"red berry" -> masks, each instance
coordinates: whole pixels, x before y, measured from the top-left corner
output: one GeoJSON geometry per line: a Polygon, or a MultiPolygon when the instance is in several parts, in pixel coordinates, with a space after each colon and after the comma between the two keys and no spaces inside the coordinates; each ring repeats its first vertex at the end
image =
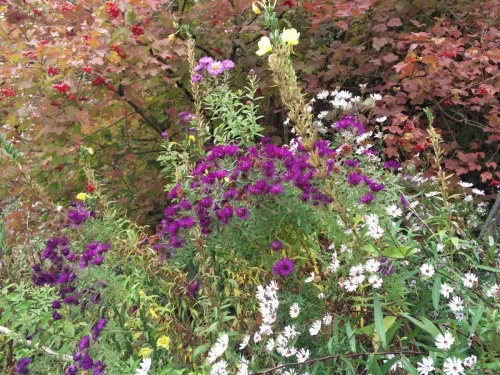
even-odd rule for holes
{"type": "Polygon", "coordinates": [[[107,15],[111,18],[117,18],[120,14],[120,10],[115,2],[106,2],[106,11],[107,15]]]}
{"type": "Polygon", "coordinates": [[[87,189],[88,192],[90,193],[94,193],[95,191],[95,189],[92,183],[93,182],[88,182],[87,189]]]}
{"type": "Polygon", "coordinates": [[[69,100],[72,101],[76,98],[75,97],[73,94],[69,94],[68,97],[69,100]]]}
{"type": "Polygon", "coordinates": [[[84,66],[86,67],[83,67],[83,71],[90,74],[92,73],[92,67],[88,66],[84,66]]]}
{"type": "Polygon", "coordinates": [[[134,24],[134,25],[130,27],[130,31],[136,36],[139,36],[144,34],[144,28],[138,25],[139,24],[134,24]]]}
{"type": "Polygon", "coordinates": [[[54,84],[53,87],[55,89],[61,94],[62,93],[66,93],[70,88],[70,86],[66,83],[63,83],[59,84],[54,84]]]}
{"type": "Polygon", "coordinates": [[[49,67],[48,71],[48,75],[52,76],[57,75],[59,74],[58,67],[49,67]]]}
{"type": "Polygon", "coordinates": [[[106,83],[105,79],[103,77],[99,76],[97,76],[92,82],[92,86],[99,86],[106,83]]]}

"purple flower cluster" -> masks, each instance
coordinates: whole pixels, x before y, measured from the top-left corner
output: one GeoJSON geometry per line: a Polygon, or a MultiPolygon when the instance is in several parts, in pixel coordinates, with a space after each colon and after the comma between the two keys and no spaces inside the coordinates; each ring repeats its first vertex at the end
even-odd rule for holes
{"type": "Polygon", "coordinates": [[[270,249],[274,251],[278,251],[282,249],[282,243],[278,240],[274,239],[276,240],[271,241],[271,243],[269,245],[270,249]]]}
{"type": "Polygon", "coordinates": [[[348,173],[346,180],[349,185],[354,186],[360,185],[363,181],[369,187],[370,192],[361,196],[360,201],[361,204],[366,204],[370,203],[374,200],[375,196],[373,193],[381,192],[386,187],[382,183],[378,183],[372,179],[366,176],[359,173],[348,173]]]}
{"type": "Polygon", "coordinates": [[[393,169],[397,170],[401,168],[401,164],[398,162],[394,160],[388,160],[384,162],[384,168],[389,169],[393,169]]]}
{"type": "MultiPolygon", "coordinates": [[[[80,367],[84,371],[92,369],[94,375],[105,375],[106,365],[101,361],[96,361],[95,363],[93,359],[90,355],[88,350],[90,346],[91,340],[90,336],[86,335],[80,340],[79,347],[79,351],[73,355],[73,359],[75,363],[69,366],[64,374],[65,375],[75,375],[80,367]]],[[[93,326],[92,331],[92,339],[94,342],[98,340],[100,334],[107,324],[107,320],[104,318],[102,318],[93,326]]]]}
{"type": "Polygon", "coordinates": [[[25,375],[29,375],[29,371],[28,367],[31,361],[31,359],[26,357],[27,358],[22,358],[18,363],[17,367],[15,371],[16,374],[25,375]]]}
{"type": "MultiPolygon", "coordinates": [[[[210,57],[205,56],[200,59],[198,63],[194,69],[197,72],[205,71],[212,76],[217,76],[223,73],[231,70],[235,67],[235,63],[231,60],[217,61],[210,57]]],[[[192,81],[196,83],[201,81],[203,77],[201,73],[197,73],[192,77],[192,81]]]]}
{"type": "MultiPolygon", "coordinates": [[[[176,123],[176,125],[179,125],[181,123],[189,123],[193,118],[194,120],[195,116],[193,113],[187,112],[181,112],[179,113],[178,114],[179,119],[176,123]]],[[[168,134],[167,135],[168,137],[168,134]]]]}
{"type": "Polygon", "coordinates": [[[379,267],[379,271],[382,275],[387,276],[388,276],[392,275],[395,271],[395,270],[391,261],[384,257],[385,258],[381,258],[380,261],[381,265],[379,267]]]}
{"type": "Polygon", "coordinates": [[[88,220],[90,215],[88,211],[84,208],[84,203],[80,203],[77,205],[75,204],[76,208],[74,209],[70,209],[68,212],[67,218],[69,219],[69,222],[72,227],[80,227],[88,220]]]}
{"type": "Polygon", "coordinates": [[[361,135],[365,132],[365,128],[363,124],[359,121],[356,120],[355,116],[349,115],[351,116],[346,116],[344,117],[333,125],[333,130],[338,132],[339,131],[345,130],[352,129],[356,131],[357,135],[361,135]]]}
{"type": "Polygon", "coordinates": [[[273,267],[273,274],[276,276],[288,277],[293,272],[294,268],[294,262],[291,260],[287,258],[282,258],[276,262],[273,267]]]}
{"type": "Polygon", "coordinates": [[[35,285],[40,286],[47,285],[53,287],[58,286],[58,291],[59,299],[52,302],[53,314],[53,320],[60,320],[62,317],[58,310],[64,305],[62,304],[80,306],[83,312],[89,300],[95,304],[99,303],[101,293],[92,287],[82,291],[77,291],[75,282],[78,270],[76,266],[77,261],[79,268],[85,268],[90,264],[97,266],[101,265],[104,259],[103,254],[110,249],[110,245],[97,242],[93,242],[88,245],[86,251],[81,255],[76,254],[70,250],[70,244],[68,238],[64,237],[53,237],[47,241],[46,246],[41,255],[41,264],[35,264],[32,268],[33,270],[32,279],[35,285]],[[42,265],[47,259],[50,263],[46,270],[42,269],[42,265]]]}
{"type": "MultiPolygon", "coordinates": [[[[164,242],[155,246],[156,250],[165,249],[169,258],[174,250],[184,247],[184,232],[197,225],[205,236],[212,233],[214,225],[224,226],[233,218],[245,220],[250,216],[249,205],[259,204],[265,199],[272,199],[285,193],[285,187],[289,186],[301,193],[301,200],[305,202],[310,201],[313,205],[330,203],[331,199],[320,192],[314,184],[315,169],[308,162],[309,155],[305,151],[294,154],[289,149],[271,144],[265,138],[261,144],[242,150],[236,145],[219,145],[214,147],[204,159],[200,160],[192,174],[191,190],[196,192],[201,198],[193,202],[185,197],[185,193],[179,184],[170,190],[167,198],[178,201],[164,209],[164,218],[156,230],[164,242]]],[[[333,155],[334,151],[329,148],[329,142],[319,141],[314,145],[317,152],[325,156],[333,155]]]]}

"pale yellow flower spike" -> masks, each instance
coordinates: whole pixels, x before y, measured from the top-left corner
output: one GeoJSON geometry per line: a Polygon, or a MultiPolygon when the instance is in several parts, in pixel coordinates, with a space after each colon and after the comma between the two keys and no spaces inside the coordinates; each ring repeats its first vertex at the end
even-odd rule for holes
{"type": "Polygon", "coordinates": [[[298,33],[296,29],[292,28],[293,29],[287,29],[283,30],[283,32],[281,36],[282,41],[290,46],[298,45],[299,41],[300,33],[298,33]]]}
{"type": "Polygon", "coordinates": [[[150,348],[144,347],[145,348],[141,348],[138,354],[142,357],[145,358],[149,358],[151,354],[154,351],[150,348]]]}
{"type": "Polygon", "coordinates": [[[259,56],[262,56],[266,54],[267,53],[272,51],[272,47],[270,39],[267,36],[263,36],[258,43],[259,50],[255,53],[259,56]]]}
{"type": "Polygon", "coordinates": [[[253,2],[252,5],[252,9],[254,13],[258,15],[261,14],[261,11],[256,2],[253,2]]]}

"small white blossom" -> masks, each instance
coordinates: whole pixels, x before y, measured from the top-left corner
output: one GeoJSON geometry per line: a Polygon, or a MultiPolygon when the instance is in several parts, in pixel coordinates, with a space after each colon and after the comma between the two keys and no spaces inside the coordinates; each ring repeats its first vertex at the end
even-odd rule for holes
{"type": "Polygon", "coordinates": [[[420,270],[423,276],[427,277],[431,277],[434,275],[435,271],[433,266],[429,264],[423,264],[420,268],[420,270]]]}
{"type": "Polygon", "coordinates": [[[442,252],[445,246],[444,244],[438,243],[436,246],[437,253],[438,252],[442,252]]]}
{"type": "Polygon", "coordinates": [[[363,272],[364,268],[363,265],[358,265],[351,268],[349,273],[351,277],[355,282],[359,284],[363,282],[365,278],[364,274],[363,276],[363,272]]]}
{"type": "Polygon", "coordinates": [[[454,289],[446,283],[442,283],[440,289],[440,294],[444,296],[445,298],[449,298],[454,289]]]}
{"type": "Polygon", "coordinates": [[[323,324],[326,326],[328,326],[332,324],[333,318],[331,314],[327,313],[323,318],[323,324]]]}
{"type": "Polygon", "coordinates": [[[463,313],[455,313],[454,316],[455,314],[455,319],[459,321],[463,321],[465,318],[465,314],[463,313]]]}
{"type": "Polygon", "coordinates": [[[316,320],[309,329],[309,332],[311,336],[316,336],[319,332],[321,329],[321,320],[316,320]]]}
{"type": "Polygon", "coordinates": [[[374,273],[378,272],[379,268],[381,263],[378,260],[374,259],[369,259],[365,264],[363,267],[364,267],[364,270],[370,273],[374,273]]]}
{"type": "Polygon", "coordinates": [[[472,188],[472,193],[476,194],[477,195],[485,195],[484,191],[474,188],[473,190],[472,188]]]}
{"type": "Polygon", "coordinates": [[[281,335],[279,335],[276,339],[276,344],[281,347],[284,347],[288,345],[288,340],[285,336],[281,335]]]}
{"type": "Polygon", "coordinates": [[[472,368],[477,362],[477,357],[474,355],[472,355],[468,357],[464,360],[464,365],[469,368],[472,368]]]}
{"type": "Polygon", "coordinates": [[[378,101],[383,99],[382,95],[375,93],[374,94],[370,94],[370,98],[375,101],[378,101]]]}
{"type": "Polygon", "coordinates": [[[210,370],[210,375],[228,375],[229,373],[227,370],[227,362],[224,360],[220,360],[219,362],[215,363],[212,367],[211,372],[210,370]]]}
{"type": "MultiPolygon", "coordinates": [[[[398,368],[403,368],[403,365],[401,361],[397,361],[391,366],[390,371],[394,372],[397,371],[398,368]]],[[[384,360],[384,363],[389,362],[387,361],[395,357],[395,355],[393,354],[388,354],[387,356],[388,360],[384,360]]]]}
{"type": "Polygon", "coordinates": [[[251,338],[251,336],[250,335],[246,335],[243,339],[241,343],[240,344],[239,349],[242,350],[247,346],[251,338]]]}
{"type": "Polygon", "coordinates": [[[364,216],[364,219],[366,224],[369,228],[378,226],[379,222],[378,217],[376,214],[368,214],[364,216]]]}
{"type": "Polygon", "coordinates": [[[321,119],[325,118],[328,114],[330,112],[326,111],[322,111],[316,116],[320,119],[321,119]]]}
{"type": "Polygon", "coordinates": [[[352,292],[356,291],[359,285],[356,281],[351,278],[348,278],[348,279],[344,281],[343,286],[347,291],[352,292]]]}
{"type": "Polygon", "coordinates": [[[286,348],[284,354],[282,354],[286,357],[290,357],[296,354],[297,350],[298,349],[291,347],[293,348],[286,348]]]}
{"type": "Polygon", "coordinates": [[[487,295],[488,297],[493,298],[500,298],[500,293],[499,295],[500,289],[500,287],[496,284],[495,284],[488,290],[487,295]]]}
{"type": "Polygon", "coordinates": [[[318,294],[317,298],[320,299],[324,299],[325,298],[325,294],[323,293],[319,293],[321,294],[318,294]]]}
{"type": "Polygon", "coordinates": [[[455,296],[448,304],[448,305],[453,312],[459,312],[463,311],[464,307],[463,305],[463,301],[459,296],[455,296]]]}
{"type": "Polygon", "coordinates": [[[317,98],[320,99],[326,99],[329,95],[330,93],[326,90],[325,90],[321,91],[321,92],[317,94],[317,98]]]}
{"type": "Polygon", "coordinates": [[[369,232],[368,230],[367,235],[375,239],[377,239],[381,238],[384,232],[384,231],[380,226],[376,226],[369,229],[369,232]]]}
{"type": "Polygon", "coordinates": [[[315,273],[313,272],[311,272],[310,277],[308,277],[305,281],[305,283],[309,283],[313,281],[314,281],[315,275],[315,273]]]}
{"type": "Polygon", "coordinates": [[[257,332],[256,332],[253,337],[254,342],[257,343],[261,341],[262,340],[262,336],[257,332]]]}
{"type": "Polygon", "coordinates": [[[451,333],[448,331],[443,335],[444,334],[439,334],[435,339],[435,343],[437,348],[439,349],[446,350],[450,348],[454,344],[455,340],[451,333]]]}
{"type": "Polygon", "coordinates": [[[243,359],[239,364],[239,369],[236,375],[247,375],[249,374],[248,367],[249,365],[247,360],[243,359]]]}
{"type": "Polygon", "coordinates": [[[464,369],[462,365],[462,361],[459,359],[454,357],[452,358],[447,358],[444,362],[443,369],[443,373],[446,375],[463,375],[465,374],[464,369]]]}
{"type": "Polygon", "coordinates": [[[299,335],[299,332],[296,331],[295,326],[291,325],[293,326],[286,326],[283,332],[283,335],[289,339],[292,339],[299,335]]]}
{"type": "Polygon", "coordinates": [[[401,217],[402,213],[402,209],[400,208],[396,205],[392,205],[388,207],[387,206],[386,210],[389,216],[396,218],[401,217]]]}
{"type": "Polygon", "coordinates": [[[297,362],[300,363],[304,363],[309,358],[310,354],[309,350],[305,349],[300,349],[296,354],[297,362]]]}
{"type": "Polygon", "coordinates": [[[418,371],[420,375],[427,375],[435,370],[435,369],[432,357],[424,357],[421,362],[418,362],[417,365],[418,366],[417,371],[418,371]]]}
{"type": "Polygon", "coordinates": [[[291,318],[297,318],[300,312],[300,308],[298,304],[299,303],[294,303],[290,308],[289,314],[291,318]]]}
{"type": "Polygon", "coordinates": [[[470,272],[467,272],[462,279],[463,283],[467,288],[471,288],[475,286],[478,282],[478,279],[476,275],[470,272]]]}
{"type": "Polygon", "coordinates": [[[382,286],[383,282],[383,280],[377,275],[371,275],[368,280],[372,286],[373,288],[378,289],[382,286]]]}
{"type": "Polygon", "coordinates": [[[266,348],[267,352],[271,353],[273,350],[275,346],[275,342],[274,339],[270,338],[267,342],[266,344],[266,348]]]}
{"type": "Polygon", "coordinates": [[[379,123],[382,123],[386,121],[387,119],[387,117],[386,116],[382,116],[382,117],[376,119],[375,121],[379,123]]]}
{"type": "Polygon", "coordinates": [[[458,183],[461,187],[465,188],[469,188],[473,186],[473,184],[471,183],[461,181],[458,183]]]}
{"type": "Polygon", "coordinates": [[[440,195],[440,193],[436,191],[433,192],[425,193],[425,197],[432,197],[440,195]]]}
{"type": "Polygon", "coordinates": [[[147,357],[148,358],[143,358],[142,362],[140,363],[140,367],[136,369],[135,375],[148,375],[148,373],[151,367],[151,358],[147,357]]]}

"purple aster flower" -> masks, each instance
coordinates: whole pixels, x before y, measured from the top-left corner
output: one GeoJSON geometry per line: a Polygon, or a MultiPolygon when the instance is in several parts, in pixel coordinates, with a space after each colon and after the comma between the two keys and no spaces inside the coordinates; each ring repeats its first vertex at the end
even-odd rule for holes
{"type": "Polygon", "coordinates": [[[55,321],[59,320],[63,317],[57,312],[53,312],[52,316],[55,321]]]}
{"type": "Polygon", "coordinates": [[[79,349],[82,351],[86,349],[90,346],[90,337],[89,335],[85,335],[81,340],[79,344],[79,349]]]}
{"type": "Polygon", "coordinates": [[[364,204],[368,204],[372,202],[374,199],[374,195],[370,193],[363,195],[360,199],[360,203],[364,204]]]}
{"type": "Polygon", "coordinates": [[[180,192],[181,186],[180,184],[176,184],[169,192],[167,195],[167,197],[170,201],[171,200],[177,197],[179,190],[180,192]]]}
{"type": "Polygon", "coordinates": [[[83,357],[82,360],[81,366],[82,370],[88,370],[92,368],[93,364],[93,359],[92,359],[87,351],[83,357]]]}
{"type": "Polygon", "coordinates": [[[187,123],[191,121],[191,120],[195,118],[195,116],[193,113],[187,112],[182,112],[178,113],[179,120],[176,122],[176,126],[177,125],[181,123],[187,123]]]}
{"type": "Polygon", "coordinates": [[[96,362],[93,367],[93,374],[96,375],[103,375],[105,374],[106,366],[103,362],[99,360],[99,361],[96,362]]]}
{"type": "Polygon", "coordinates": [[[400,199],[402,204],[405,209],[409,208],[408,207],[408,203],[404,195],[404,194],[401,193],[400,195],[400,199]]]}
{"type": "Polygon", "coordinates": [[[188,228],[193,227],[196,223],[194,218],[192,217],[187,217],[179,220],[178,221],[179,226],[182,228],[188,228]]]}
{"type": "Polygon", "coordinates": [[[104,318],[102,318],[95,324],[92,330],[92,337],[95,342],[99,336],[101,331],[104,329],[107,324],[107,320],[104,318]]]}
{"type": "Polygon", "coordinates": [[[235,209],[235,213],[238,218],[245,220],[249,218],[250,214],[250,213],[247,207],[239,207],[235,209]]]}
{"type": "Polygon", "coordinates": [[[352,173],[347,175],[347,181],[349,185],[357,185],[363,181],[363,176],[357,173],[352,173]]]}
{"type": "Polygon", "coordinates": [[[104,261],[104,257],[102,255],[98,255],[90,262],[94,265],[100,266],[103,262],[104,261]]]}
{"type": "Polygon", "coordinates": [[[236,189],[232,188],[228,190],[223,194],[224,199],[233,199],[237,197],[238,195],[238,191],[236,189]]]}
{"type": "Polygon", "coordinates": [[[401,164],[398,162],[394,160],[386,160],[388,161],[384,162],[384,168],[389,169],[396,169],[396,170],[401,168],[401,164]]]}
{"type": "Polygon", "coordinates": [[[18,363],[17,367],[15,371],[16,374],[28,375],[29,374],[29,370],[28,367],[31,361],[31,358],[29,358],[25,357],[27,358],[22,358],[18,363]]]}
{"type": "Polygon", "coordinates": [[[220,220],[221,224],[221,225],[225,225],[233,215],[234,212],[232,207],[230,206],[229,206],[217,210],[216,213],[217,218],[220,220]]]}
{"type": "Polygon", "coordinates": [[[255,195],[259,195],[263,193],[267,190],[267,182],[264,180],[259,180],[253,185],[249,186],[248,190],[251,194],[255,195]]]}
{"type": "Polygon", "coordinates": [[[347,159],[349,160],[345,160],[344,164],[348,167],[354,167],[352,168],[358,167],[360,162],[358,160],[352,159],[347,159]]]}
{"type": "Polygon", "coordinates": [[[270,249],[274,251],[278,251],[282,249],[282,244],[279,240],[275,239],[276,240],[271,241],[269,245],[270,249]]]}
{"type": "Polygon", "coordinates": [[[282,258],[275,263],[273,267],[273,274],[276,276],[281,276],[286,277],[290,275],[293,271],[294,269],[294,265],[293,261],[287,258],[282,258]]]}
{"type": "Polygon", "coordinates": [[[89,212],[81,207],[75,210],[69,210],[68,214],[67,216],[70,221],[71,226],[76,227],[81,227],[84,223],[89,217],[89,212]]]}
{"type": "Polygon", "coordinates": [[[210,64],[215,61],[214,60],[212,57],[205,56],[205,57],[200,58],[199,63],[199,65],[203,68],[207,68],[209,64],[210,64]]]}
{"type": "Polygon", "coordinates": [[[235,63],[231,60],[224,60],[223,62],[222,60],[222,65],[224,69],[224,70],[228,71],[234,68],[235,67],[235,63]]]}
{"type": "Polygon", "coordinates": [[[53,309],[59,309],[61,306],[61,302],[58,300],[54,300],[51,305],[53,309]]]}
{"type": "Polygon", "coordinates": [[[184,240],[176,236],[171,236],[168,245],[172,248],[182,248],[184,245],[184,240]]]}
{"type": "Polygon", "coordinates": [[[188,290],[189,298],[192,299],[194,298],[200,286],[199,284],[199,280],[195,280],[191,281],[188,287],[188,290]]]}
{"type": "Polygon", "coordinates": [[[206,68],[209,74],[213,76],[217,76],[224,72],[224,68],[221,62],[219,61],[212,61],[206,68]]]}
{"type": "Polygon", "coordinates": [[[167,132],[162,132],[161,135],[164,139],[168,139],[168,135],[169,136],[167,132]]]}
{"type": "Polygon", "coordinates": [[[64,374],[65,375],[76,375],[78,370],[77,366],[75,365],[70,365],[66,370],[64,374]]]}
{"type": "Polygon", "coordinates": [[[335,164],[335,160],[333,159],[327,159],[326,164],[327,168],[327,172],[330,173],[332,170],[335,164]]]}
{"type": "Polygon", "coordinates": [[[82,354],[81,352],[77,352],[73,355],[73,359],[75,362],[79,362],[82,358],[82,354]]]}
{"type": "Polygon", "coordinates": [[[267,161],[263,163],[262,168],[262,172],[264,176],[268,178],[272,178],[275,174],[275,166],[273,161],[267,161]]]}
{"type": "Polygon", "coordinates": [[[194,71],[197,72],[201,71],[203,68],[203,66],[202,66],[198,64],[198,66],[197,64],[194,68],[194,71]]]}
{"type": "Polygon", "coordinates": [[[395,271],[391,261],[387,261],[389,260],[386,258],[381,258],[380,261],[381,264],[379,268],[379,272],[383,275],[385,276],[389,276],[393,274],[395,271]]]}
{"type": "Polygon", "coordinates": [[[192,208],[192,203],[187,199],[183,199],[180,203],[179,201],[179,206],[185,210],[191,210],[192,208]]]}
{"type": "Polygon", "coordinates": [[[203,77],[201,74],[195,74],[192,78],[192,82],[197,83],[201,81],[203,77]]]}
{"type": "Polygon", "coordinates": [[[199,206],[207,208],[211,208],[213,204],[213,199],[211,197],[207,196],[203,198],[198,202],[198,204],[199,206]]]}
{"type": "Polygon", "coordinates": [[[385,186],[384,184],[380,184],[373,181],[368,184],[369,189],[373,192],[378,192],[384,190],[385,186]]]}
{"type": "Polygon", "coordinates": [[[279,185],[273,185],[269,187],[269,193],[273,195],[278,195],[282,194],[284,190],[283,186],[279,185]]]}

